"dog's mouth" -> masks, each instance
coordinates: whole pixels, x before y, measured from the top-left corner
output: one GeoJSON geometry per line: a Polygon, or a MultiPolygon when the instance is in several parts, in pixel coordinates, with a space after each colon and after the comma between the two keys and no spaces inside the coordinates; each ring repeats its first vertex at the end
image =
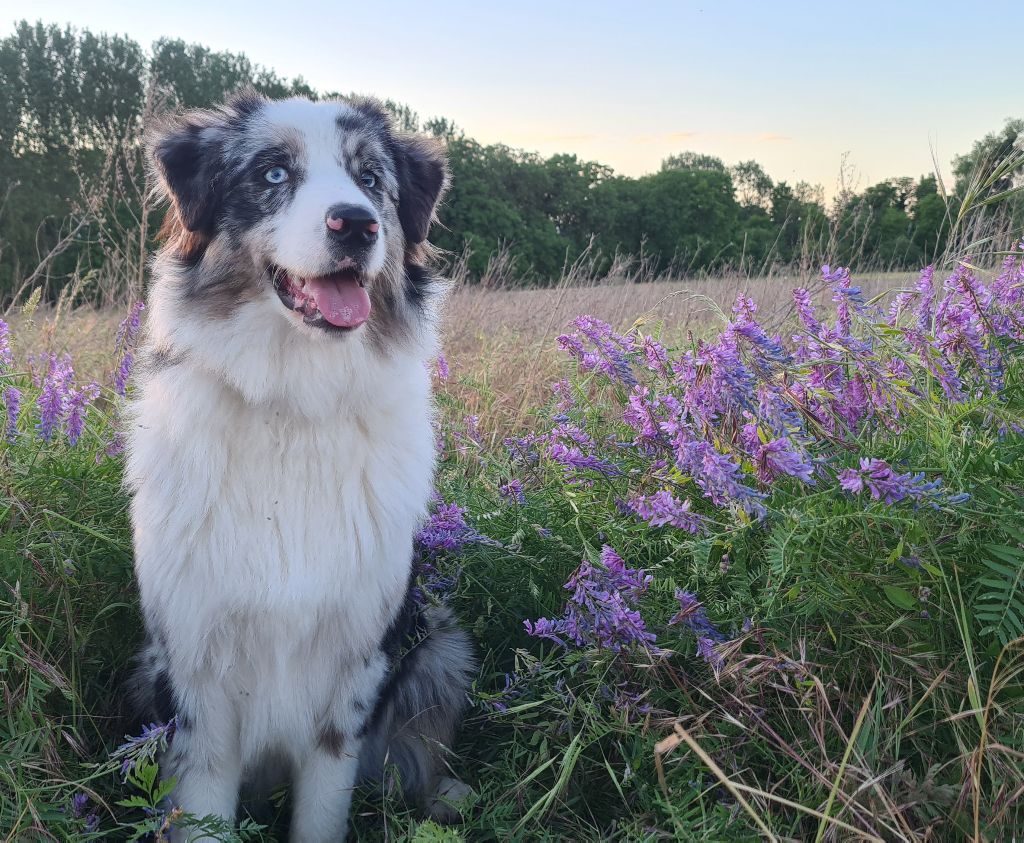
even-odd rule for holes
{"type": "Polygon", "coordinates": [[[288,272],[280,268],[273,269],[274,287],[283,304],[291,310],[301,314],[305,323],[317,327],[350,330],[361,326],[370,316],[371,305],[364,274],[354,266],[327,275],[303,277],[288,272]]]}

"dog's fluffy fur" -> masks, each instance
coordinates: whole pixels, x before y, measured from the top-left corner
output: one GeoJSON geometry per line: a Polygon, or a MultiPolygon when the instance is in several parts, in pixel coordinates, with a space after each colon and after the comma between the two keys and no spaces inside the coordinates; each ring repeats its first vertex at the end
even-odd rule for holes
{"type": "Polygon", "coordinates": [[[410,577],[414,531],[426,512],[434,474],[431,388],[426,364],[436,352],[436,310],[444,288],[428,267],[427,231],[448,179],[442,148],[431,140],[396,132],[384,109],[374,101],[268,101],[248,91],[217,110],[185,113],[153,129],[148,143],[160,191],[170,200],[163,247],[155,260],[147,329],[129,420],[127,482],[131,490],[136,568],[148,638],[131,683],[141,716],[178,723],[163,771],[178,780],[171,802],[192,814],[234,818],[243,787],[269,783],[282,771],[293,780],[292,840],[340,840],[345,834],[351,791],[358,778],[380,778],[393,762],[407,792],[428,806],[441,784],[443,748],[450,743],[463,711],[473,659],[468,639],[444,608],[419,608],[410,577]],[[308,278],[327,277],[340,269],[359,280],[373,308],[361,326],[334,325],[314,305],[298,306],[290,294],[308,278]],[[365,211],[380,229],[354,243],[332,235],[325,221],[337,206],[365,211]]]}

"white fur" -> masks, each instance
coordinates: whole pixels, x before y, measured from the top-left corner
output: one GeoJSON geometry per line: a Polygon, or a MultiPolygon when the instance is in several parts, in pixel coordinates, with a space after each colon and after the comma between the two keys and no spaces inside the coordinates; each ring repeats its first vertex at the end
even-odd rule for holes
{"type": "MultiPolygon", "coordinates": [[[[343,835],[359,747],[353,700],[369,705],[386,669],[379,641],[406,592],[415,528],[426,512],[434,475],[431,390],[426,362],[435,353],[436,339],[427,319],[416,338],[384,353],[370,342],[365,326],[341,337],[308,326],[282,305],[268,283],[262,295],[241,303],[226,320],[192,313],[181,299],[179,269],[164,258],[157,260],[147,328],[148,346],[168,350],[181,361],[142,378],[130,411],[127,483],[132,492],[136,570],[147,624],[164,636],[173,685],[196,724],[190,733],[176,736],[169,761],[180,782],[172,800],[191,813],[233,818],[241,779],[269,752],[283,753],[296,768],[294,840],[339,840],[343,835]],[[327,721],[347,736],[342,758],[314,752],[318,729],[327,721]]],[[[278,265],[300,269],[306,233],[322,232],[325,208],[358,189],[326,151],[331,140],[306,117],[302,129],[314,168],[270,246],[278,265]]]]}
{"type": "MultiPolygon", "coordinates": [[[[339,114],[351,110],[339,102],[332,107],[311,109],[306,100],[287,100],[268,104],[261,114],[258,126],[261,134],[267,138],[286,137],[289,132],[299,132],[303,138],[305,178],[298,190],[287,214],[269,219],[264,227],[270,248],[279,263],[301,276],[319,275],[332,263],[324,233],[324,220],[327,209],[337,204],[371,207],[365,194],[352,178],[338,152],[336,120],[339,114]]],[[[377,239],[366,266],[367,274],[372,275],[380,271],[384,264],[387,223],[383,222],[385,229],[377,239]]]]}

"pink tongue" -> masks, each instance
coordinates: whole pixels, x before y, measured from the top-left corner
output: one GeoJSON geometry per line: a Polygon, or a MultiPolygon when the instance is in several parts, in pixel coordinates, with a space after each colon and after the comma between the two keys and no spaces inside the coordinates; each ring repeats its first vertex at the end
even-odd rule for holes
{"type": "Polygon", "coordinates": [[[350,328],[359,326],[366,321],[370,313],[371,305],[367,291],[354,277],[342,275],[306,279],[306,290],[313,297],[318,309],[327,321],[336,326],[350,328]]]}

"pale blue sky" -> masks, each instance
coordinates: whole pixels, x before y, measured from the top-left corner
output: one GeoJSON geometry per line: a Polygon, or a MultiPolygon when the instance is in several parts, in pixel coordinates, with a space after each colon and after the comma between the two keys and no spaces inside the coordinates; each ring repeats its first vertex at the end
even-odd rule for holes
{"type": "Polygon", "coordinates": [[[718,155],[729,164],[754,157],[778,180],[807,180],[834,194],[843,154],[847,153],[859,188],[891,176],[930,173],[933,148],[946,173],[951,158],[1010,116],[1024,116],[1024,53],[1017,42],[1024,12],[1020,2],[809,2],[569,2],[522,0],[513,3],[439,2],[221,2],[182,0],[172,3],[63,0],[0,0],[0,32],[22,17],[129,35],[146,45],[163,35],[245,53],[284,76],[303,75],[315,88],[372,93],[410,104],[422,117],[447,116],[476,138],[550,153],[567,150],[635,176],[656,169],[667,154],[688,149],[718,155]]]}

